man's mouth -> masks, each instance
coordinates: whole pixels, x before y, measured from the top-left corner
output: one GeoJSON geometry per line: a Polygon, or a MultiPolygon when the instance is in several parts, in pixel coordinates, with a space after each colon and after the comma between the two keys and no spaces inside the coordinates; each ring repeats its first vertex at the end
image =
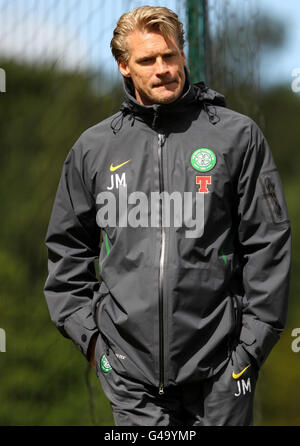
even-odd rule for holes
{"type": "Polygon", "coordinates": [[[154,85],[154,88],[165,86],[172,84],[176,82],[175,80],[171,80],[173,81],[169,81],[164,83],[154,85]]]}

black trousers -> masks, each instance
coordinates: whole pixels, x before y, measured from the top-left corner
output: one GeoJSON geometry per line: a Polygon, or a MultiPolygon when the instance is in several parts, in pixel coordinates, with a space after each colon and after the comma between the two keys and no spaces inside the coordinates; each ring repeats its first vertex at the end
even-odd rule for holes
{"type": "Polygon", "coordinates": [[[254,393],[259,372],[253,363],[249,363],[249,357],[242,349],[234,351],[228,362],[215,376],[197,383],[188,383],[174,387],[165,388],[164,395],[158,395],[158,389],[127,378],[118,374],[110,368],[101,367],[98,358],[103,358],[103,353],[97,350],[101,350],[101,342],[97,342],[95,354],[96,362],[96,372],[105,394],[110,401],[116,426],[253,426],[254,393]]]}

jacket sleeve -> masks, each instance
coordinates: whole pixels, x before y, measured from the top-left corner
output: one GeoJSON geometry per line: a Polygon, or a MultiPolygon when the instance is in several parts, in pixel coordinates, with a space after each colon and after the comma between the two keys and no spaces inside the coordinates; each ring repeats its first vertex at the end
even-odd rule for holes
{"type": "Polygon", "coordinates": [[[290,276],[291,248],[291,231],[287,208],[280,177],[267,142],[258,126],[251,120],[249,143],[243,161],[237,185],[238,197],[238,243],[243,265],[243,283],[246,300],[242,313],[242,325],[240,335],[241,346],[254,358],[260,368],[278,339],[285,326],[287,314],[290,276]]]}
{"type": "Polygon", "coordinates": [[[88,347],[92,335],[98,331],[91,310],[92,299],[96,294],[99,287],[99,282],[95,273],[94,260],[99,256],[99,229],[96,224],[95,207],[94,199],[84,179],[84,172],[82,166],[82,160],[80,143],[78,141],[70,151],[65,161],[57,191],[45,240],[48,251],[48,276],[45,284],[44,291],[51,318],[63,336],[71,339],[86,358],[88,347]]]}

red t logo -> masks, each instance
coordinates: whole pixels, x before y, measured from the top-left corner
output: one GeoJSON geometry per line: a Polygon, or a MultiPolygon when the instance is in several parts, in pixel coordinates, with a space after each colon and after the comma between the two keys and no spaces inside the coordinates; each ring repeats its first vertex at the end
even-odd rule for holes
{"type": "Polygon", "coordinates": [[[209,193],[209,191],[207,187],[208,184],[211,184],[211,176],[196,176],[196,184],[201,186],[200,187],[198,191],[198,192],[203,193],[209,193]]]}

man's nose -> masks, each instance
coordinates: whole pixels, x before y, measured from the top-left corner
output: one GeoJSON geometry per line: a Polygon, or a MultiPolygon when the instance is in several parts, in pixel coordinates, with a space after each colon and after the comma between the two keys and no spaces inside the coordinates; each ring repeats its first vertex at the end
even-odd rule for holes
{"type": "Polygon", "coordinates": [[[159,76],[166,74],[169,70],[168,68],[168,64],[162,58],[158,58],[156,61],[156,74],[159,76]]]}

